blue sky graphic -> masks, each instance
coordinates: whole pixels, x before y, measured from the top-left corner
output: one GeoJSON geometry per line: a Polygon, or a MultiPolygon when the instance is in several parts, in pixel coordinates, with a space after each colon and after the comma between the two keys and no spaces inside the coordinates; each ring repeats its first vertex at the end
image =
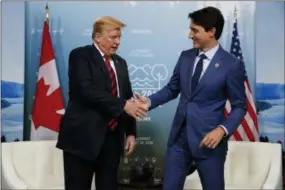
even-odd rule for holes
{"type": "Polygon", "coordinates": [[[285,149],[284,140],[285,142],[284,135],[285,131],[284,130],[284,126],[285,122],[284,121],[285,107],[284,105],[285,101],[284,92],[285,88],[285,84],[274,84],[260,83],[256,83],[256,95],[258,115],[258,119],[260,132],[260,135],[267,136],[271,142],[275,142],[279,140],[283,142],[283,148],[285,149]]]}
{"type": "Polygon", "coordinates": [[[2,80],[1,83],[1,100],[2,122],[2,135],[5,135],[7,141],[12,141],[16,139],[22,140],[23,132],[23,117],[24,109],[23,105],[24,101],[24,85],[20,83],[2,80]]]}

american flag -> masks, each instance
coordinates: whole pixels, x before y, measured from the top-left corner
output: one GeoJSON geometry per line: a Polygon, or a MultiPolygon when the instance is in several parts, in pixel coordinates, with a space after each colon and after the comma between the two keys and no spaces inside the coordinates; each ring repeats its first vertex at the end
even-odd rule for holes
{"type": "MultiPolygon", "coordinates": [[[[243,141],[259,141],[259,132],[258,128],[257,115],[255,106],[254,101],[252,96],[252,92],[250,86],[247,76],[246,75],[246,80],[244,81],[246,96],[247,112],[240,125],[230,138],[230,140],[243,141]]],[[[238,27],[237,23],[236,10],[235,11],[235,20],[233,26],[232,38],[231,43],[230,53],[237,57],[239,59],[243,61],[243,57],[241,49],[239,37],[238,32],[238,27]]],[[[229,115],[227,114],[230,113],[231,107],[229,100],[227,100],[225,110],[225,115],[229,115]]]]}

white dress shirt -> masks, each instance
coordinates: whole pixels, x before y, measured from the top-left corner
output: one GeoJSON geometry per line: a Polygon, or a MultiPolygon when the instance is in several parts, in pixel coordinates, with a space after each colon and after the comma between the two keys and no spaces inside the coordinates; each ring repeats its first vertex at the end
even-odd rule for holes
{"type": "MultiPolygon", "coordinates": [[[[200,57],[198,57],[202,54],[204,54],[207,58],[203,60],[203,68],[200,78],[200,80],[207,69],[211,61],[219,48],[219,44],[218,43],[215,47],[209,50],[204,52],[202,51],[201,50],[195,60],[194,64],[193,71],[192,75],[194,75],[195,69],[199,60],[200,60],[200,57]]],[[[227,129],[222,125],[220,125],[224,130],[227,136],[228,132],[227,129]]]]}
{"type": "Polygon", "coordinates": [[[198,57],[202,54],[204,54],[207,58],[203,60],[203,68],[200,78],[201,80],[201,78],[207,69],[210,63],[213,58],[219,47],[219,44],[217,45],[213,48],[205,52],[201,51],[199,53],[195,60],[194,64],[193,71],[192,75],[194,75],[195,69],[199,60],[200,60],[200,57],[198,57]]]}
{"type": "MultiPolygon", "coordinates": [[[[114,63],[114,62],[111,58],[110,56],[110,64],[115,74],[116,81],[117,85],[117,94],[119,98],[119,85],[117,75],[116,69],[114,63]]],[[[105,61],[104,54],[100,49],[94,41],[94,44],[97,49],[100,53],[104,61],[105,61]]]]}

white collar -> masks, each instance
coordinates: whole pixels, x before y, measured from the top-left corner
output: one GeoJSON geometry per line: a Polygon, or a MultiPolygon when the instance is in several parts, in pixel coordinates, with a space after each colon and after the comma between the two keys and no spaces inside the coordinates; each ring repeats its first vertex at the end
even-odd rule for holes
{"type": "Polygon", "coordinates": [[[93,42],[96,48],[100,53],[102,57],[104,57],[104,53],[103,53],[95,42],[93,42]]]}
{"type": "Polygon", "coordinates": [[[211,60],[212,59],[219,48],[219,44],[216,45],[216,46],[210,49],[205,52],[201,51],[200,50],[198,55],[200,56],[201,54],[205,54],[208,60],[209,58],[211,60]]]}

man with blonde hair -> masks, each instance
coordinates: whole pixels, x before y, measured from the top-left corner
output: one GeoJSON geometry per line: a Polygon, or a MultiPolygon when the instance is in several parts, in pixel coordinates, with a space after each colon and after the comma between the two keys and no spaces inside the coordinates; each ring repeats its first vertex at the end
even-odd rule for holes
{"type": "Polygon", "coordinates": [[[135,147],[136,125],[136,119],[144,117],[147,108],[131,100],[133,94],[130,82],[126,61],[115,53],[120,45],[121,29],[126,26],[123,22],[111,17],[102,17],[94,22],[92,36],[93,44],[82,47],[79,47],[72,50],[69,56],[69,99],[65,114],[62,120],[58,140],[57,147],[63,150],[65,189],[70,190],[87,190],[91,189],[91,184],[94,172],[96,190],[117,190],[117,171],[119,164],[120,157],[124,152],[124,134],[127,138],[125,147],[127,156],[133,152],[135,147]]]}

